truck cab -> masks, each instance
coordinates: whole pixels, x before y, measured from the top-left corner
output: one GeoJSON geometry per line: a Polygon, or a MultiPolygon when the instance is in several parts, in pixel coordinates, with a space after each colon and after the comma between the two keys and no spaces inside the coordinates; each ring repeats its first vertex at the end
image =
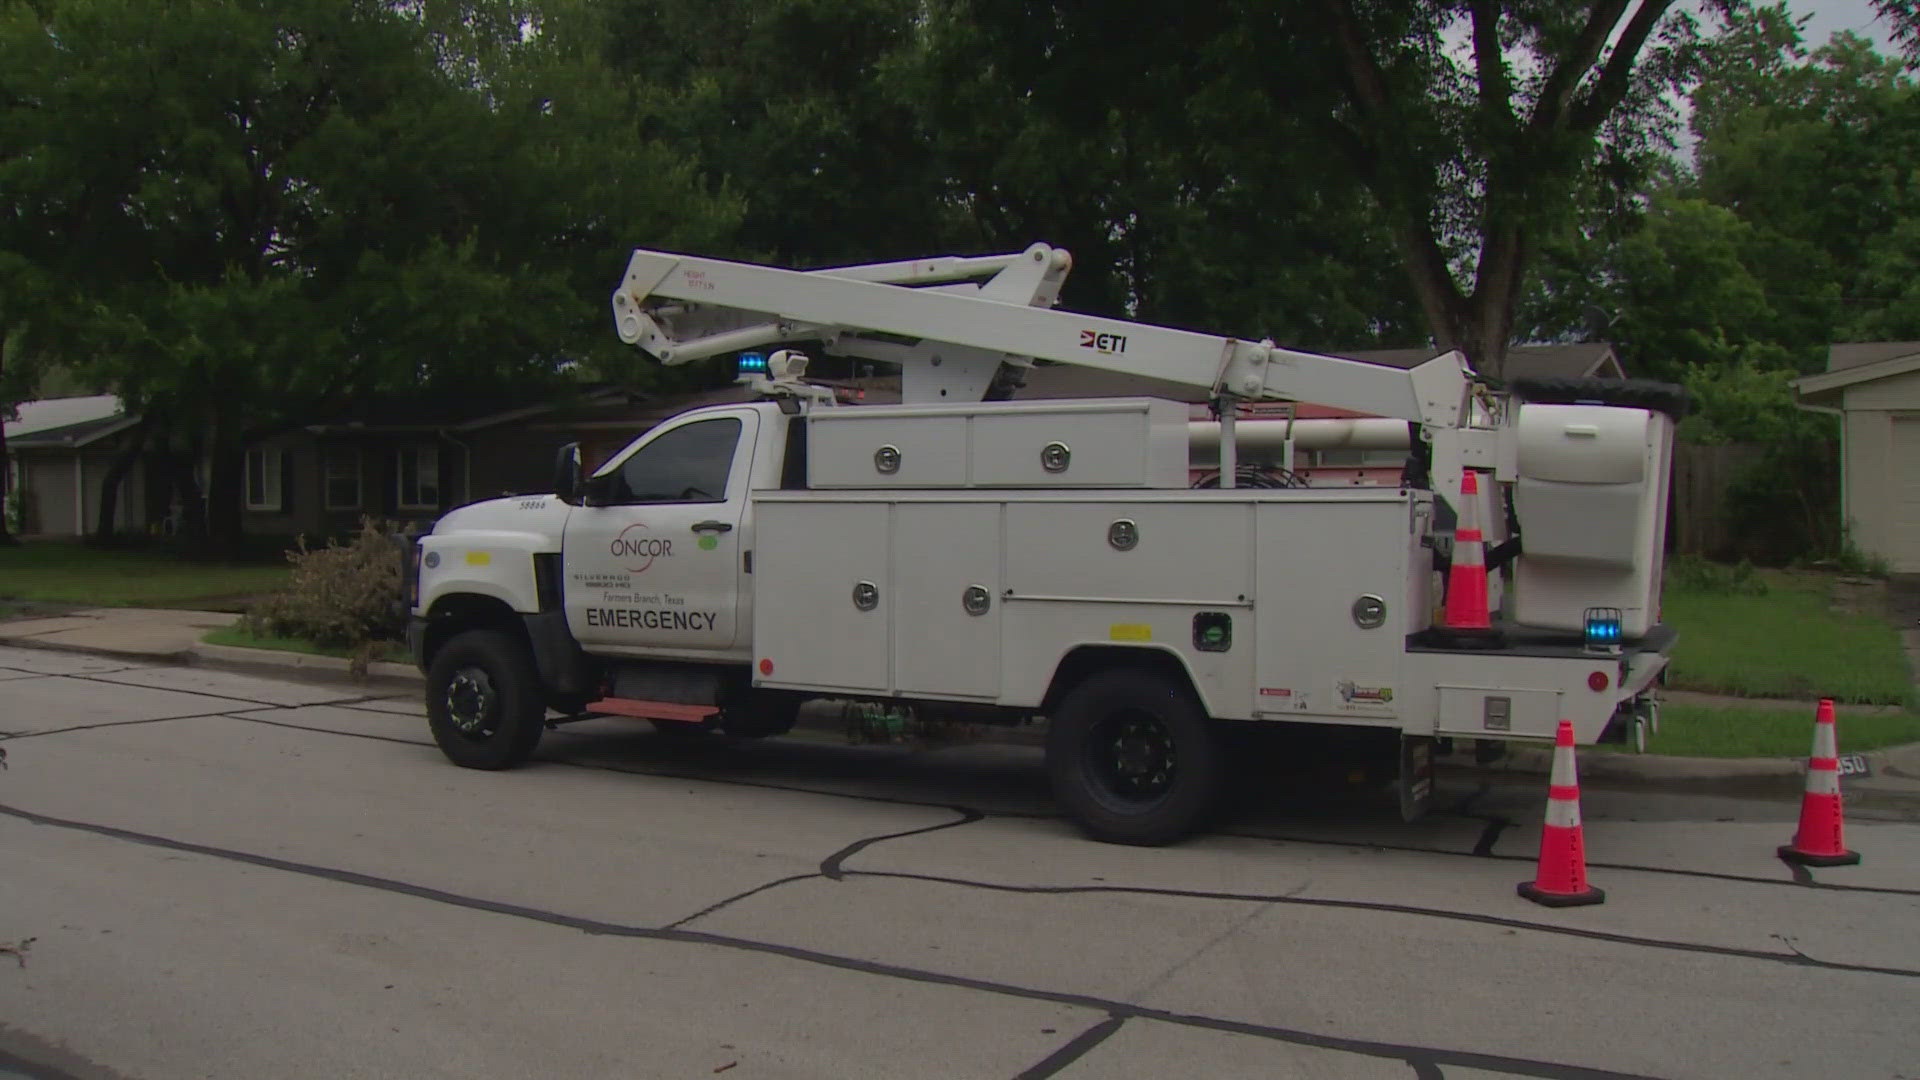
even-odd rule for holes
{"type": "Polygon", "coordinates": [[[567,512],[561,538],[564,561],[563,604],[569,633],[584,649],[609,656],[643,653],[649,657],[745,663],[750,657],[752,521],[750,491],[780,486],[786,418],[772,405],[751,404],[698,410],[667,421],[613,457],[582,484],[576,503],[567,512]]]}
{"type": "MultiPolygon", "coordinates": [[[[675,731],[690,721],[717,727],[720,700],[742,685],[751,656],[753,529],[751,492],[788,481],[786,454],[790,417],[776,401],[701,408],[669,419],[634,440],[588,476],[580,477],[576,446],[562,449],[553,494],[490,499],[453,510],[415,542],[404,571],[411,612],[408,635],[415,662],[429,677],[429,705],[441,745],[460,763],[495,769],[519,763],[537,740],[539,725],[504,743],[490,716],[572,713],[601,700],[650,700],[664,706],[648,717],[675,731]],[[532,682],[533,690],[507,690],[508,682],[532,682]]],[[[731,726],[739,734],[754,726],[742,719],[731,726]]]]}

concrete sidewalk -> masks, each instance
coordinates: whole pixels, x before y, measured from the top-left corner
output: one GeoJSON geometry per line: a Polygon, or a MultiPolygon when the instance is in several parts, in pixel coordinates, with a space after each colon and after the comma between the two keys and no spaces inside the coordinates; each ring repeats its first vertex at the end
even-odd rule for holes
{"type": "MultiPolygon", "coordinates": [[[[231,625],[240,617],[228,613],[128,608],[98,608],[69,612],[59,616],[0,621],[0,644],[90,653],[149,663],[187,664],[253,673],[351,680],[358,684],[415,692],[424,681],[411,664],[374,662],[364,674],[354,674],[346,659],[270,650],[205,644],[199,640],[208,630],[231,625]]],[[[1612,785],[1702,788],[1729,786],[1780,797],[1797,797],[1805,770],[1805,758],[1714,758],[1588,751],[1579,755],[1582,781],[1612,785]]],[[[1870,775],[1847,778],[1848,797],[1881,795],[1920,801],[1920,742],[1864,752],[1870,775]]],[[[1543,775],[1550,770],[1551,747],[1515,745],[1500,762],[1484,767],[1470,764],[1470,744],[1442,765],[1488,777],[1543,775]]],[[[1037,730],[984,727],[979,740],[1034,746],[1039,740],[1037,730]]],[[[808,728],[844,727],[833,708],[806,717],[808,728]]],[[[1782,708],[1805,708],[1811,720],[1812,703],[1784,703],[1782,708]]],[[[1684,695],[1689,699],[1704,699],[1708,695],[1684,695]]]]}
{"type": "Polygon", "coordinates": [[[144,660],[179,662],[190,660],[204,633],[233,624],[240,616],[230,613],[138,608],[88,608],[50,617],[36,617],[0,622],[0,643],[54,648],[144,660]]]}

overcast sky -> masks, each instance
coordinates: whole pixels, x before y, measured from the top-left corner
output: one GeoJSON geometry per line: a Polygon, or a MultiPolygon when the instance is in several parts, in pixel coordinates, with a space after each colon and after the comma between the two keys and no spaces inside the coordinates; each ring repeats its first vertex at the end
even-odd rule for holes
{"type": "Polygon", "coordinates": [[[1797,14],[1812,16],[1804,31],[1805,42],[1810,47],[1824,44],[1833,32],[1848,30],[1871,39],[1882,53],[1893,52],[1887,28],[1883,20],[1878,20],[1869,0],[1789,0],[1788,8],[1797,14]]]}

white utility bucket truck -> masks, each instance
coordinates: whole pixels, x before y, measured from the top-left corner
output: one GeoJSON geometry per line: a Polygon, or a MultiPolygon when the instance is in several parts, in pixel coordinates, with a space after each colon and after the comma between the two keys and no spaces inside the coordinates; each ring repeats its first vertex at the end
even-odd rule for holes
{"type": "MultiPolygon", "coordinates": [[[[1566,718],[1583,742],[1630,737],[1651,719],[1651,692],[1674,636],[1658,620],[1672,434],[1685,397],[1659,384],[1583,381],[1494,389],[1451,352],[1408,370],[1055,309],[1069,253],[1039,243],[1019,253],[799,271],[637,249],[611,302],[618,335],[663,365],[774,349],[746,375],[759,400],[692,410],[655,426],[583,478],[576,446],[562,449],[554,494],[486,500],[451,511],[414,542],[407,566],[411,640],[437,745],[459,766],[499,770],[526,761],[547,725],[594,714],[645,718],[668,730],[715,729],[741,738],[784,734],[808,699],[887,702],[933,716],[1047,725],[1046,754],[1056,800],[1090,836],[1117,842],[1167,843],[1198,827],[1222,786],[1224,725],[1270,723],[1366,728],[1400,744],[1402,811],[1425,806],[1436,741],[1548,743],[1566,718]],[[1399,487],[1243,483],[1240,433],[1281,431],[1273,422],[1236,421],[1235,403],[1267,400],[1334,405],[1402,426],[1412,458],[1399,487]],[[1159,399],[1006,400],[1005,379],[1040,360],[1166,380],[1206,391],[1219,420],[1190,424],[1187,405],[1159,399]],[[1454,520],[1469,512],[1482,524],[1495,570],[1492,629],[1448,627],[1441,617],[1454,520]],[[903,404],[851,405],[809,381],[797,347],[899,365],[903,404]],[[1218,480],[1190,481],[1200,446],[1219,461],[1218,480]],[[1481,478],[1474,507],[1459,496],[1465,469],[1481,478]]],[[[1281,441],[1312,445],[1326,423],[1301,419],[1281,441]]]]}

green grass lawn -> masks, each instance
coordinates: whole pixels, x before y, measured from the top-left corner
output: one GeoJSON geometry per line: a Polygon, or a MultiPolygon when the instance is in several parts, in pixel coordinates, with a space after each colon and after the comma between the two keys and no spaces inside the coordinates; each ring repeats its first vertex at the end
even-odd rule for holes
{"type": "Polygon", "coordinates": [[[1766,573],[1770,593],[1764,596],[1703,595],[1670,590],[1664,599],[1664,620],[1678,630],[1668,681],[1674,688],[1740,696],[1806,699],[1830,697],[1837,701],[1867,704],[1909,704],[1913,683],[1897,633],[1886,619],[1868,615],[1840,615],[1827,610],[1830,579],[1825,575],[1766,573]]]}
{"type": "MultiPolygon", "coordinates": [[[[208,644],[300,653],[304,654],[342,658],[351,658],[353,650],[323,646],[298,638],[254,634],[237,625],[214,630],[202,636],[201,640],[208,644]]],[[[410,662],[406,648],[399,643],[381,642],[375,645],[371,658],[375,661],[410,662]]]]}
{"type": "MultiPolygon", "coordinates": [[[[1769,708],[1712,707],[1670,703],[1662,708],[1660,733],[1648,740],[1648,753],[1682,756],[1721,757],[1804,757],[1810,753],[1813,728],[1813,715],[1796,710],[1769,708]]],[[[1841,715],[1836,723],[1841,753],[1861,752],[1885,746],[1920,741],[1920,715],[1908,712],[1895,715],[1841,715]]]]}
{"type": "Polygon", "coordinates": [[[65,542],[34,542],[0,548],[0,599],[92,606],[172,607],[239,610],[248,597],[275,589],[286,581],[290,570],[284,561],[235,565],[197,560],[155,551],[112,550],[65,542]]]}

